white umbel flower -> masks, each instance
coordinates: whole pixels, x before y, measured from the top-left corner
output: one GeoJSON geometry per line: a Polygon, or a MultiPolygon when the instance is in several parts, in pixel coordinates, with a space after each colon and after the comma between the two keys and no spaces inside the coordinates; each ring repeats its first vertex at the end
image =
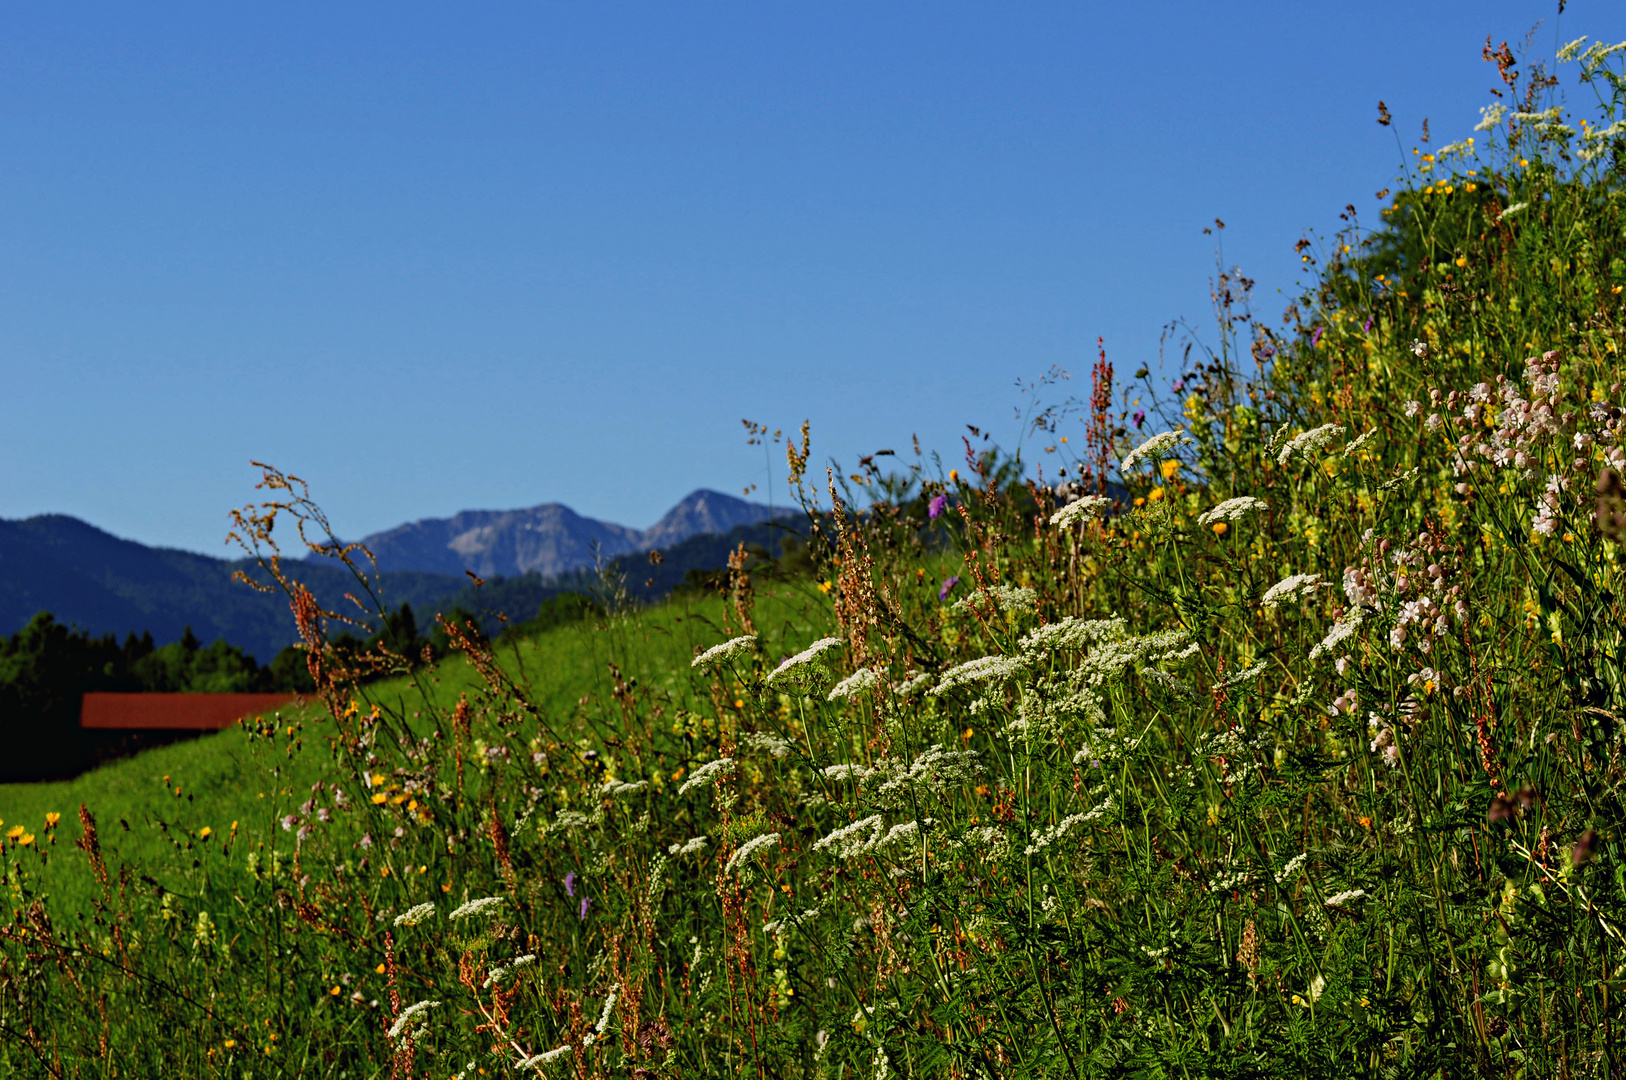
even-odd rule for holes
{"type": "Polygon", "coordinates": [[[468,901],[455,910],[449,915],[449,919],[456,920],[492,913],[500,909],[506,901],[503,896],[492,896],[468,901]]]}
{"type": "Polygon", "coordinates": [[[395,918],[394,926],[415,926],[432,917],[436,909],[432,903],[423,903],[413,907],[395,918]]]}
{"type": "Polygon", "coordinates": [[[822,653],[843,643],[842,639],[837,637],[826,637],[817,641],[801,652],[783,661],[765,680],[766,685],[772,686],[802,677],[810,666],[816,662],[822,653]]]}
{"type": "Polygon", "coordinates": [[[739,847],[725,864],[724,873],[730,873],[738,866],[746,862],[760,850],[776,845],[780,838],[780,834],[776,832],[754,838],[739,847]]]}
{"type": "Polygon", "coordinates": [[[701,766],[694,770],[679,788],[679,795],[684,795],[693,790],[710,785],[722,776],[732,773],[735,765],[734,758],[723,757],[701,766]]]}
{"type": "Polygon", "coordinates": [[[1262,500],[1249,496],[1241,496],[1223,501],[1201,515],[1197,519],[1199,525],[1206,526],[1222,521],[1228,522],[1238,520],[1249,513],[1265,511],[1269,505],[1262,500]]]}
{"type": "Polygon", "coordinates": [[[940,695],[956,687],[991,680],[1003,680],[1014,676],[1022,671],[1024,666],[1020,661],[1012,658],[994,655],[982,657],[955,667],[944,673],[938,684],[930,693],[940,695]]]}
{"type": "Polygon", "coordinates": [[[1299,454],[1310,455],[1322,449],[1330,442],[1344,433],[1345,428],[1339,424],[1329,423],[1295,436],[1278,452],[1278,463],[1284,465],[1293,457],[1299,454]]]}
{"type": "Polygon", "coordinates": [[[1088,519],[1099,518],[1112,503],[1113,499],[1098,495],[1086,495],[1056,511],[1049,520],[1051,525],[1064,529],[1088,519]]]}
{"type": "Polygon", "coordinates": [[[440,1007],[441,1002],[427,1000],[418,1002],[404,1009],[389,1030],[387,1035],[391,1039],[398,1039],[431,1010],[440,1007]]]}
{"type": "Polygon", "coordinates": [[[837,684],[829,693],[828,700],[833,701],[857,697],[873,689],[881,683],[880,673],[874,668],[861,668],[837,684]]]}
{"type": "Polygon", "coordinates": [[[1120,462],[1120,473],[1127,476],[1141,460],[1159,461],[1183,442],[1190,441],[1182,430],[1177,429],[1152,436],[1132,451],[1120,462]]]}
{"type": "Polygon", "coordinates": [[[1312,573],[1289,576],[1269,588],[1262,597],[1261,604],[1264,608],[1273,609],[1279,606],[1283,601],[1312,591],[1322,585],[1321,575],[1312,573]]]}
{"type": "Polygon", "coordinates": [[[692,660],[691,666],[698,669],[707,670],[723,665],[737,655],[754,649],[757,641],[755,635],[745,635],[712,647],[692,660]]]}

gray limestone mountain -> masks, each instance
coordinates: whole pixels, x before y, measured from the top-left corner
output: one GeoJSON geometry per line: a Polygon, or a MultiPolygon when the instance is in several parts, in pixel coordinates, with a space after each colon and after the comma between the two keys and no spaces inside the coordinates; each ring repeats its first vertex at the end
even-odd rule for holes
{"type": "Polygon", "coordinates": [[[596,552],[604,558],[670,546],[696,535],[725,533],[739,526],[800,515],[782,506],[773,508],[702,488],[687,495],[650,528],[640,530],[585,517],[556,502],[509,511],[466,510],[448,518],[417,520],[361,539],[383,570],[461,574],[467,570],[483,578],[536,573],[548,578],[593,565],[596,552]]]}

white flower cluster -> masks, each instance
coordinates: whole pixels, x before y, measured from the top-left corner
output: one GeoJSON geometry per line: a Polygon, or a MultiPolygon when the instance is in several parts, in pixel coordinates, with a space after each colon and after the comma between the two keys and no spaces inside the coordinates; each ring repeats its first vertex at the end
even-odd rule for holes
{"type": "Polygon", "coordinates": [[[601,789],[601,794],[613,798],[621,797],[633,794],[643,790],[649,786],[649,782],[644,780],[632,782],[623,782],[611,779],[605,782],[601,789]]]}
{"type": "Polygon", "coordinates": [[[411,908],[394,919],[394,926],[415,926],[430,918],[436,912],[433,903],[422,903],[411,908]]]}
{"type": "Polygon", "coordinates": [[[1307,859],[1307,853],[1302,853],[1290,860],[1276,876],[1277,885],[1284,885],[1294,877],[1307,859]]]}
{"type": "Polygon", "coordinates": [[[865,667],[858,670],[838,683],[829,693],[828,700],[834,701],[861,696],[882,684],[879,670],[865,667]]]}
{"type": "Polygon", "coordinates": [[[1126,476],[1143,460],[1159,461],[1182,443],[1191,441],[1179,428],[1152,436],[1128,454],[1120,463],[1120,473],[1126,476]]]}
{"type": "Polygon", "coordinates": [[[1277,459],[1279,464],[1286,465],[1290,459],[1297,455],[1309,456],[1322,450],[1333,440],[1341,436],[1345,430],[1343,426],[1333,423],[1329,423],[1302,433],[1289,440],[1278,453],[1277,459]]]}
{"type": "Polygon", "coordinates": [[[412,1038],[420,1038],[428,1029],[420,1022],[430,1010],[440,1007],[442,1002],[426,1000],[415,1003],[403,1010],[388,1031],[388,1037],[393,1040],[398,1039],[417,1024],[417,1030],[412,1032],[412,1038]]]}
{"type": "Polygon", "coordinates": [[[1064,529],[1083,521],[1100,517],[1113,502],[1111,498],[1098,495],[1084,495],[1056,511],[1049,520],[1051,525],[1064,529]]]}
{"type": "Polygon", "coordinates": [[[708,670],[718,667],[731,660],[737,655],[753,650],[758,639],[753,635],[744,635],[715,646],[694,658],[690,666],[702,670],[708,670]]]}
{"type": "Polygon", "coordinates": [[[764,731],[748,733],[742,739],[748,746],[765,751],[775,758],[783,758],[787,756],[791,748],[791,743],[774,733],[764,731]]]}
{"type": "Polygon", "coordinates": [[[842,639],[837,637],[826,637],[815,642],[806,649],[783,661],[765,680],[766,685],[773,686],[796,682],[805,678],[814,670],[820,656],[829,649],[843,644],[842,639]]]}
{"type": "Polygon", "coordinates": [[[1509,111],[1507,107],[1497,102],[1487,106],[1480,107],[1481,119],[1475,126],[1474,131],[1488,131],[1498,127],[1509,111]]]}
{"type": "Polygon", "coordinates": [[[1003,681],[1014,677],[1022,672],[1025,666],[1020,660],[1003,656],[993,655],[979,658],[957,666],[944,673],[935,688],[930,692],[934,695],[940,695],[958,687],[994,680],[1003,681]]]}
{"type": "Polygon", "coordinates": [[[1344,906],[1364,898],[1368,895],[1364,889],[1358,888],[1341,892],[1330,897],[1324,902],[1328,906],[1344,906]]]}
{"type": "Polygon", "coordinates": [[[521,1069],[538,1069],[542,1066],[549,1065],[558,1060],[571,1054],[573,1047],[567,1044],[523,1060],[518,1063],[517,1067],[521,1069]]]}
{"type": "Polygon", "coordinates": [[[483,915],[489,912],[495,912],[506,902],[503,896],[493,896],[469,901],[460,906],[449,915],[449,919],[456,920],[483,915]]]}
{"type": "Polygon", "coordinates": [[[813,849],[818,852],[829,848],[840,858],[848,859],[869,851],[881,840],[884,823],[881,815],[874,815],[859,820],[834,831],[813,844],[813,849]]]}
{"type": "Polygon", "coordinates": [[[488,988],[505,980],[521,969],[534,964],[537,958],[534,954],[527,954],[514,959],[506,965],[502,965],[492,968],[483,984],[483,988],[488,988]]]}
{"type": "Polygon", "coordinates": [[[691,791],[708,786],[723,776],[734,772],[735,760],[729,757],[723,757],[696,768],[679,788],[679,795],[685,795],[691,791]]]}
{"type": "Polygon", "coordinates": [[[936,679],[930,672],[924,672],[915,675],[894,687],[894,693],[901,698],[911,697],[930,687],[936,679]]]}
{"type": "Polygon", "coordinates": [[[995,585],[982,587],[970,593],[949,607],[952,612],[961,614],[970,613],[992,606],[995,610],[1010,612],[1033,612],[1037,610],[1037,595],[1032,588],[995,585]]]}
{"type": "Polygon", "coordinates": [[[1334,650],[1357,631],[1361,624],[1361,615],[1358,609],[1343,621],[1335,623],[1324,639],[1311,650],[1310,659],[1314,660],[1334,650]]]}
{"type": "Polygon", "coordinates": [[[701,850],[707,845],[708,839],[704,836],[699,836],[682,843],[672,843],[667,850],[669,855],[679,856],[692,854],[701,850]]]}
{"type": "Polygon", "coordinates": [[[1250,496],[1242,496],[1223,501],[1198,517],[1198,525],[1208,526],[1221,521],[1229,522],[1239,520],[1248,513],[1261,512],[1268,509],[1268,504],[1261,500],[1250,496]]]}
{"type": "Polygon", "coordinates": [[[901,768],[901,763],[881,762],[869,775],[881,774],[890,776],[877,790],[877,794],[887,795],[909,789],[940,793],[951,787],[962,786],[979,776],[981,770],[976,751],[956,751],[939,744],[934,744],[921,753],[906,770],[901,768]]]}
{"type": "Polygon", "coordinates": [[[780,834],[775,832],[762,835],[752,839],[743,844],[734,852],[725,865],[724,873],[731,873],[738,866],[744,863],[761,850],[777,844],[780,838],[780,834]]]}
{"type": "Polygon", "coordinates": [[[1310,593],[1322,585],[1321,575],[1312,573],[1289,576],[1269,588],[1262,597],[1261,606],[1267,609],[1274,609],[1286,600],[1310,593]]]}
{"type": "Polygon", "coordinates": [[[1075,814],[1064,818],[1054,826],[1035,835],[1032,843],[1025,848],[1025,855],[1034,855],[1063,837],[1075,826],[1084,822],[1087,817],[1083,814],[1075,814]]]}

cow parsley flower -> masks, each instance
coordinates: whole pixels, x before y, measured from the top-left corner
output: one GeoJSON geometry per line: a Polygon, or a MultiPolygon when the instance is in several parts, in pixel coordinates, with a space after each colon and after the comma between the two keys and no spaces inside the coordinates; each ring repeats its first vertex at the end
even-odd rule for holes
{"type": "Polygon", "coordinates": [[[1242,496],[1223,501],[1198,517],[1198,525],[1208,526],[1221,521],[1229,522],[1239,520],[1248,513],[1268,510],[1268,504],[1261,500],[1250,496],[1242,496]]]}
{"type": "Polygon", "coordinates": [[[832,847],[838,856],[845,859],[868,852],[881,838],[884,821],[880,815],[873,815],[836,830],[814,843],[812,848],[817,851],[832,847]]]}
{"type": "Polygon", "coordinates": [[[934,695],[939,695],[957,687],[992,680],[1004,680],[1014,677],[1022,671],[1024,666],[1020,661],[1009,657],[994,655],[979,658],[957,666],[944,673],[937,686],[930,692],[934,695]]]}
{"type": "Polygon", "coordinates": [[[881,682],[880,672],[873,668],[861,668],[837,684],[829,693],[828,700],[833,701],[857,697],[877,687],[881,682]]]}
{"type": "Polygon", "coordinates": [[[1120,473],[1127,476],[1140,461],[1149,459],[1155,461],[1160,460],[1183,442],[1190,441],[1180,428],[1152,436],[1132,451],[1120,462],[1120,473]]]}
{"type": "Polygon", "coordinates": [[[1326,906],[1343,906],[1366,897],[1368,893],[1364,890],[1358,888],[1341,892],[1325,900],[1326,906]]]}
{"type": "Polygon", "coordinates": [[[712,647],[692,660],[691,666],[698,669],[707,670],[723,665],[738,655],[749,651],[755,648],[757,639],[754,635],[744,635],[712,647]]]}
{"type": "Polygon", "coordinates": [[[1285,465],[1294,456],[1298,454],[1311,455],[1321,450],[1334,439],[1342,435],[1346,429],[1342,426],[1334,423],[1329,423],[1293,437],[1278,453],[1278,464],[1285,465]]]}
{"type": "Polygon", "coordinates": [[[573,1047],[567,1044],[545,1052],[519,1062],[517,1067],[523,1069],[538,1069],[542,1066],[551,1064],[556,1061],[571,1054],[573,1047]]]}
{"type": "Polygon", "coordinates": [[[774,733],[764,731],[745,734],[743,741],[751,747],[765,751],[775,758],[783,758],[787,756],[791,748],[791,744],[787,741],[774,733]]]}
{"type": "Polygon", "coordinates": [[[394,926],[415,926],[430,918],[435,912],[435,906],[430,903],[423,903],[413,907],[396,917],[394,921],[394,926]]]}
{"type": "Polygon", "coordinates": [[[1113,501],[1108,497],[1096,495],[1085,495],[1056,511],[1050,518],[1050,524],[1063,529],[1088,519],[1100,517],[1113,501]]]}
{"type": "Polygon", "coordinates": [[[1496,102],[1488,106],[1481,107],[1481,119],[1475,127],[1475,131],[1485,131],[1492,130],[1500,124],[1508,113],[1507,107],[1496,102]]]}
{"type": "Polygon", "coordinates": [[[1307,859],[1307,853],[1302,853],[1290,860],[1276,877],[1277,885],[1284,885],[1295,876],[1307,859]]]}
{"type": "Polygon", "coordinates": [[[678,856],[692,854],[701,850],[707,845],[709,839],[705,836],[699,836],[682,843],[672,843],[668,849],[668,854],[678,856]]]}
{"type": "Polygon", "coordinates": [[[1331,652],[1358,630],[1361,624],[1361,618],[1358,611],[1345,621],[1336,623],[1320,643],[1311,650],[1310,659],[1315,660],[1325,653],[1331,652]]]}
{"type": "Polygon", "coordinates": [[[773,686],[805,677],[811,668],[822,654],[831,648],[843,644],[842,639],[837,637],[826,637],[817,641],[801,652],[783,661],[765,680],[766,685],[773,686]]]}
{"type": "Polygon", "coordinates": [[[901,698],[908,698],[930,687],[936,679],[930,672],[915,675],[894,687],[894,693],[901,698]]]}
{"type": "Polygon", "coordinates": [[[505,898],[501,896],[492,896],[468,901],[455,910],[450,914],[449,919],[454,920],[482,915],[500,909],[505,902],[505,898]]]}
{"type": "Polygon", "coordinates": [[[507,964],[492,968],[483,984],[483,988],[488,988],[503,981],[522,968],[532,965],[537,959],[535,954],[528,954],[517,958],[507,964]]]}
{"type": "Polygon", "coordinates": [[[633,782],[620,782],[612,779],[604,783],[601,789],[601,794],[613,798],[631,795],[643,790],[649,786],[649,782],[644,780],[633,782]]]}
{"type": "Polygon", "coordinates": [[[1034,837],[1033,842],[1025,848],[1025,855],[1033,855],[1041,851],[1052,843],[1062,838],[1075,826],[1082,823],[1086,820],[1084,814],[1075,814],[1064,818],[1054,826],[1038,833],[1034,837]]]}
{"type": "Polygon", "coordinates": [[[735,760],[729,757],[723,757],[698,767],[694,770],[679,788],[679,795],[685,795],[691,791],[710,785],[723,776],[734,772],[735,760]]]}
{"type": "Polygon", "coordinates": [[[428,1000],[418,1002],[404,1009],[388,1031],[388,1038],[397,1039],[431,1010],[440,1007],[442,1003],[437,1000],[428,1000]]]}
{"type": "Polygon", "coordinates": [[[1312,591],[1322,585],[1321,575],[1312,573],[1289,576],[1269,588],[1261,599],[1262,608],[1275,609],[1283,601],[1312,591]]]}
{"type": "Polygon", "coordinates": [[[1498,216],[1498,220],[1502,220],[1519,213],[1527,209],[1529,205],[1527,202],[1520,202],[1511,205],[1502,210],[1498,216]]]}
{"type": "Polygon", "coordinates": [[[759,851],[777,844],[780,838],[780,834],[776,832],[763,835],[746,842],[737,849],[725,865],[724,874],[734,871],[735,867],[744,863],[759,851]]]}

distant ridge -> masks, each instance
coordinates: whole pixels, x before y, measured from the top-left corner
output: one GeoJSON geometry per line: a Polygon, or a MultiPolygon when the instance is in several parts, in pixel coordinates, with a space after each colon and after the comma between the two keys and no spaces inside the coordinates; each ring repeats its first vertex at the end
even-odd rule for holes
{"type": "MultiPolygon", "coordinates": [[[[157,548],[120,538],[69,515],[49,514],[18,520],[0,519],[0,636],[14,633],[39,611],[50,611],[60,622],[97,635],[151,632],[159,645],[179,639],[188,625],[205,644],[221,637],[266,663],[297,638],[286,599],[280,592],[259,593],[231,578],[240,569],[264,577],[252,561],[222,559],[177,549],[157,548]]],[[[465,569],[485,578],[562,577],[593,565],[595,543],[605,559],[748,528],[770,520],[768,507],[712,491],[698,490],[685,497],[649,529],[637,530],[584,517],[557,502],[513,511],[467,511],[448,519],[425,519],[369,536],[364,540],[380,562],[382,599],[389,607],[410,603],[424,626],[469,586],[465,569]]],[[[356,587],[346,570],[324,557],[300,562],[294,575],[311,587],[327,607],[351,610],[343,595],[356,587]]],[[[709,545],[691,554],[703,562],[711,558],[709,545]]],[[[774,507],[773,518],[793,518],[792,511],[774,507]]]]}
{"type": "Polygon", "coordinates": [[[461,575],[466,571],[485,577],[513,577],[535,572],[548,579],[593,565],[595,551],[604,558],[671,546],[698,535],[727,533],[736,528],[800,515],[787,508],[773,508],[702,488],[687,495],[651,527],[642,531],[582,516],[562,504],[552,503],[508,511],[466,510],[451,517],[413,521],[361,539],[385,571],[413,571],[461,575]]]}

